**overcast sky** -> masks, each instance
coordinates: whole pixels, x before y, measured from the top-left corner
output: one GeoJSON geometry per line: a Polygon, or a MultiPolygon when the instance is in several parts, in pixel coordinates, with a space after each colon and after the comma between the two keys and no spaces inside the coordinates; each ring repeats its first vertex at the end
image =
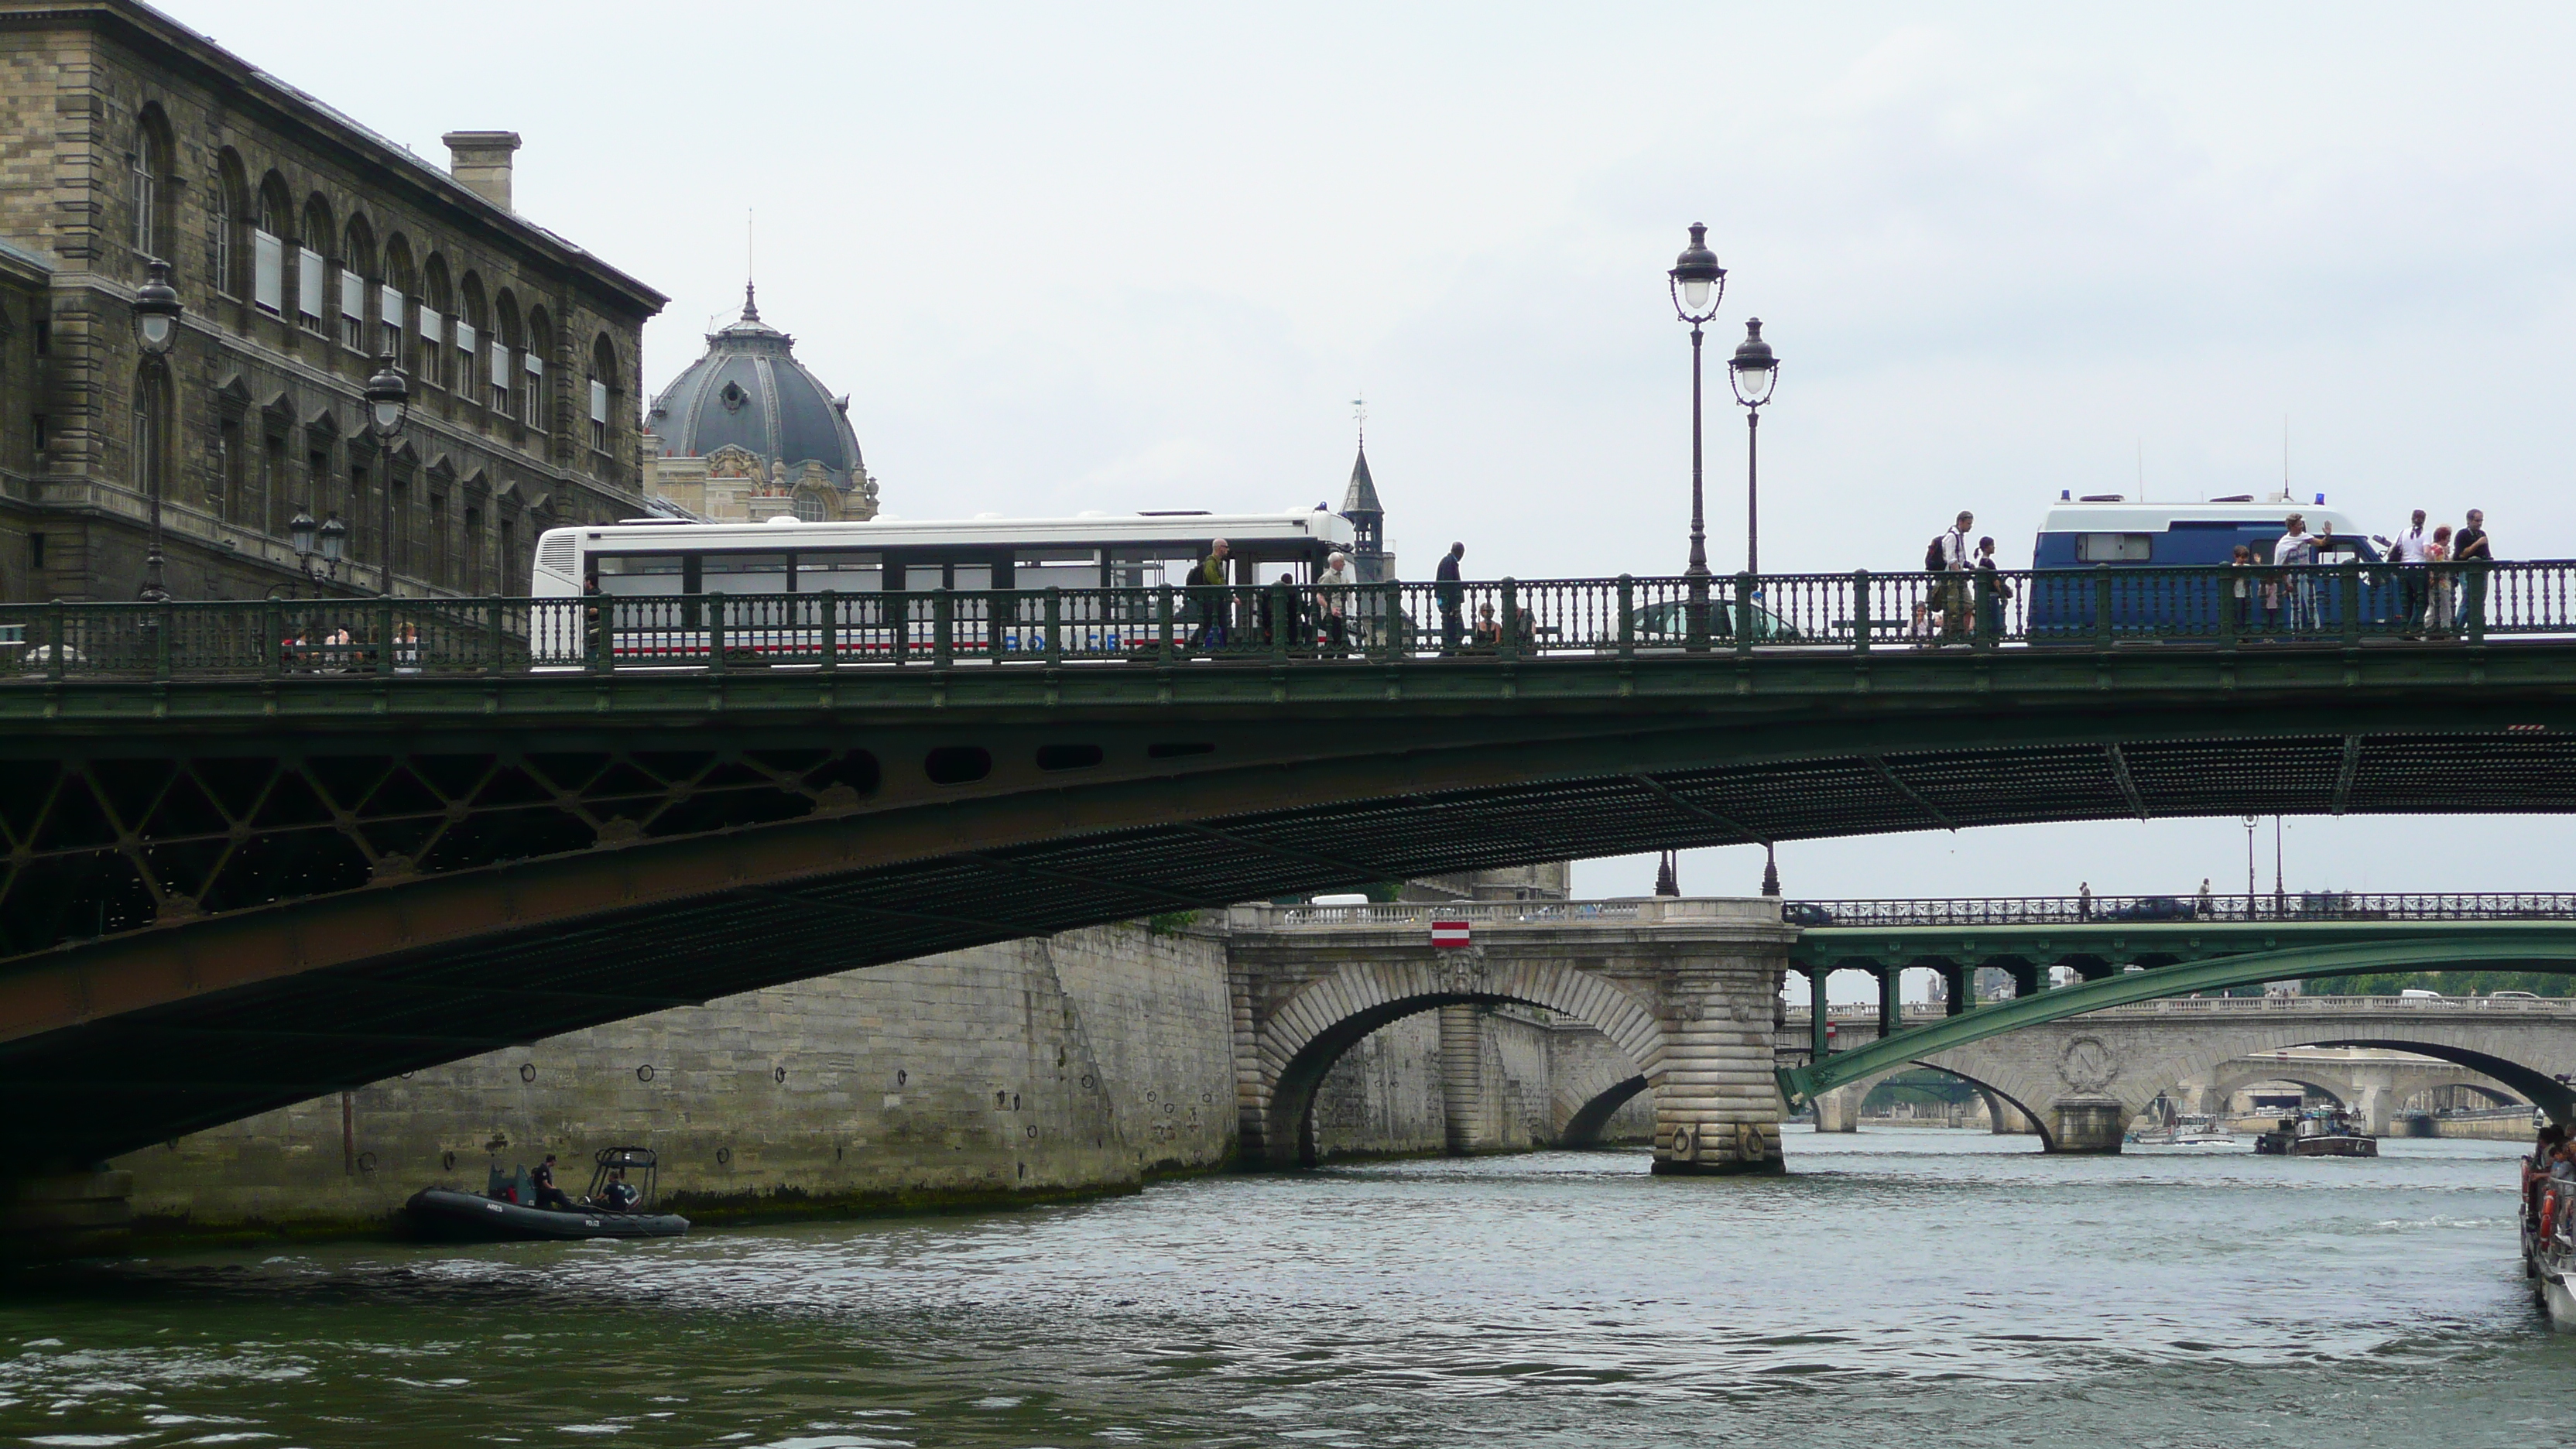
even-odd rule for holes
{"type": "MultiPolygon", "coordinates": [[[[1420,577],[1453,537],[1483,576],[1678,572],[1687,523],[1687,346],[1662,275],[1696,220],[1732,275],[1711,348],[1722,356],[1757,315],[1785,362],[1764,426],[1764,562],[1773,569],[1911,568],[1953,511],[1970,507],[2014,563],[2061,488],[2181,499],[2270,489],[2289,477],[2384,534],[2420,505],[2442,522],[2483,505],[2503,557],[2576,554],[2570,361],[2576,12],[2554,6],[2277,5],[2261,7],[1242,6],[480,3],[409,6],[162,0],[182,20],[429,157],[449,128],[517,129],[519,208],[675,298],[647,333],[646,380],[658,389],[739,306],[751,210],[763,311],[850,409],[888,510],[910,517],[1338,503],[1352,456],[1351,399],[1368,398],[1370,455],[1404,573],[1420,577]]],[[[2243,831],[2231,821],[2036,828],[1795,845],[1783,860],[1793,894],[2166,890],[2242,881],[2243,831]]],[[[2291,885],[2563,888],[2574,832],[2556,821],[2294,822],[2291,885]]],[[[1712,431],[1712,549],[1722,570],[1743,559],[1741,413],[1719,406],[1712,431]]],[[[1694,853],[1683,883],[1710,894],[1752,888],[1759,860],[1737,850],[1694,853]]],[[[1586,892],[1644,890],[1650,861],[1582,867],[1586,892]]]]}

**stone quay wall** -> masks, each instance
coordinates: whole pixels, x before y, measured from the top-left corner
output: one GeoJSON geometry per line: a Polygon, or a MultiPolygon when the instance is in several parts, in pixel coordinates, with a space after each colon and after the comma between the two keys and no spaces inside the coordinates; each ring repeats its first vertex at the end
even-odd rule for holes
{"type": "MultiPolygon", "coordinates": [[[[579,1193],[595,1149],[634,1143],[660,1153],[663,1201],[698,1220],[923,1210],[1131,1190],[1153,1175],[1218,1169],[1236,1158],[1238,1121],[1225,933],[1199,927],[1172,936],[1115,926],[982,947],[772,988],[601,1026],[312,1100],[127,1155],[111,1165],[132,1175],[133,1214],[146,1235],[363,1231],[386,1223],[412,1193],[433,1183],[481,1190],[491,1164],[508,1171],[556,1153],[559,1183],[579,1193]]],[[[1329,1074],[1316,1100],[1318,1142],[1328,1158],[1440,1154],[1451,1143],[1436,1010],[1396,1021],[1360,1041],[1329,1074]]],[[[1523,1150],[1555,1141],[1565,1092],[1598,1091],[1617,1049],[1588,1027],[1525,1008],[1484,1008],[1472,1150],[1523,1150]]],[[[1609,1121],[1604,1140],[1652,1140],[1652,1101],[1641,1095],[1609,1121]]]]}

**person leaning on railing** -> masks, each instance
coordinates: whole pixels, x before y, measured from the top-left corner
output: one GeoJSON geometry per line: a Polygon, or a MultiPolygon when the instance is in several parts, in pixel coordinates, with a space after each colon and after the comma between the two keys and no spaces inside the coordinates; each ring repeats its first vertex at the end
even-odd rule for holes
{"type": "Polygon", "coordinates": [[[1983,642],[1992,643],[2000,640],[2005,632],[2005,602],[2014,596],[2014,591],[2004,579],[1995,559],[1995,540],[1989,535],[1978,540],[1975,573],[1977,637],[1983,642]]]}
{"type": "Polygon", "coordinates": [[[2463,640],[2482,632],[2488,569],[2493,560],[2490,538],[2483,526],[2484,516],[2482,510],[2472,508],[2466,512],[2464,525],[2454,537],[2452,555],[2454,563],[2471,566],[2460,568],[2462,590],[2458,613],[2459,634],[2463,640]]]}

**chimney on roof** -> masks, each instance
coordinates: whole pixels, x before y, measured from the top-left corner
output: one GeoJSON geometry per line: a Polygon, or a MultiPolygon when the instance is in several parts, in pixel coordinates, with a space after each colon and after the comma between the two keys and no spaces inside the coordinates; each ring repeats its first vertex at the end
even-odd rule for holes
{"type": "Polygon", "coordinates": [[[519,133],[504,131],[458,131],[445,134],[442,139],[451,151],[451,175],[463,185],[506,211],[512,210],[512,154],[523,144],[519,133]]]}

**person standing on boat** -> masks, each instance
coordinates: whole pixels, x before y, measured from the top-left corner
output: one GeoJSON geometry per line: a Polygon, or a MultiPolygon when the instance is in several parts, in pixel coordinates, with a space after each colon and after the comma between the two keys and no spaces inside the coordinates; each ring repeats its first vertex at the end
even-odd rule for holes
{"type": "Polygon", "coordinates": [[[556,1156],[548,1153],[541,1163],[530,1175],[534,1196],[533,1206],[540,1209],[576,1211],[576,1206],[556,1184],[554,1176],[556,1156]]]}

